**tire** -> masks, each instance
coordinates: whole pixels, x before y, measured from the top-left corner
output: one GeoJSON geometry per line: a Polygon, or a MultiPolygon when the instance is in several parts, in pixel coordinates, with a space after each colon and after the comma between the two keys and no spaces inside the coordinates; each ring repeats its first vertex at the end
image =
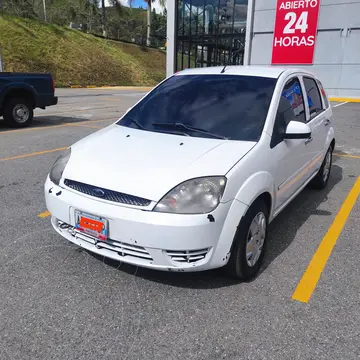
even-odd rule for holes
{"type": "Polygon", "coordinates": [[[317,174],[311,182],[311,187],[320,190],[324,189],[327,186],[330,176],[332,164],[332,156],[333,150],[332,146],[330,146],[326,154],[322,164],[317,174]]]}
{"type": "MultiPolygon", "coordinates": [[[[241,220],[237,229],[233,242],[230,258],[225,268],[227,275],[233,278],[245,281],[248,281],[254,278],[258,273],[263,260],[266,248],[267,231],[268,227],[269,210],[264,201],[259,199],[253,203],[245,215],[241,220]],[[254,258],[248,257],[246,253],[250,254],[250,248],[247,246],[249,237],[251,236],[253,221],[256,219],[261,219],[261,223],[266,227],[259,234],[257,240],[255,237],[254,241],[258,240],[260,243],[254,243],[260,251],[254,258]]],[[[256,229],[254,225],[254,230],[260,230],[260,228],[256,229]]]]}
{"type": "Polygon", "coordinates": [[[31,125],[33,118],[33,107],[31,101],[26,98],[17,97],[19,98],[11,98],[5,100],[4,113],[3,115],[5,123],[9,126],[15,128],[22,128],[31,125]]]}

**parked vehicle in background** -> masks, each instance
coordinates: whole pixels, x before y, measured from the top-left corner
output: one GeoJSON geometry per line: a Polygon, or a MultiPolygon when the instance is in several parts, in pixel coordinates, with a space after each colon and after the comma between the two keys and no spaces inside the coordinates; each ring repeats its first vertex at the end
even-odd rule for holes
{"type": "Polygon", "coordinates": [[[143,267],[166,271],[197,271],[225,267],[232,277],[249,280],[258,273],[266,248],[268,225],[309,183],[317,189],[326,188],[329,179],[335,142],[332,110],[320,81],[315,75],[303,70],[266,67],[229,66],[191,69],[179,72],[162,82],[129,110],[118,122],[83,139],[69,148],[55,163],[45,183],[45,199],[54,229],[66,239],[92,252],[120,261],[143,267]]]}
{"type": "Polygon", "coordinates": [[[49,106],[56,105],[59,99],[55,96],[55,88],[53,79],[51,74],[45,73],[5,73],[0,73],[0,116],[2,116],[8,126],[16,128],[26,127],[32,124],[35,107],[43,109],[49,106]]]}

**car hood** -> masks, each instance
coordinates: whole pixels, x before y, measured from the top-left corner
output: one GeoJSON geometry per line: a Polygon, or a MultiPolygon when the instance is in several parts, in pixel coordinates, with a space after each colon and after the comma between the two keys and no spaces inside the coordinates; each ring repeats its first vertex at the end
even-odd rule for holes
{"type": "Polygon", "coordinates": [[[255,142],[229,141],[216,139],[200,138],[146,131],[129,128],[114,124],[83,139],[73,145],[70,159],[63,173],[63,178],[69,179],[112,190],[145,198],[154,201],[159,201],[167,192],[180,183],[191,178],[206,176],[224,175],[256,144],[255,142]]]}

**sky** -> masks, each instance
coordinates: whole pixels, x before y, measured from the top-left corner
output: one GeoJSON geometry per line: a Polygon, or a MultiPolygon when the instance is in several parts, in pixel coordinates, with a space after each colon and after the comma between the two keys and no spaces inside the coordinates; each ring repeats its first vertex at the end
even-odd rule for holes
{"type": "MultiPolygon", "coordinates": [[[[147,6],[145,1],[143,0],[133,0],[133,7],[138,7],[142,6],[144,9],[147,6]]],[[[162,10],[159,4],[159,0],[155,0],[152,5],[153,9],[154,7],[157,13],[162,12],[162,10]]],[[[129,0],[120,0],[123,5],[128,6],[129,6],[129,0]]],[[[105,0],[107,7],[109,5],[109,1],[107,0],[106,1],[105,0]]]]}

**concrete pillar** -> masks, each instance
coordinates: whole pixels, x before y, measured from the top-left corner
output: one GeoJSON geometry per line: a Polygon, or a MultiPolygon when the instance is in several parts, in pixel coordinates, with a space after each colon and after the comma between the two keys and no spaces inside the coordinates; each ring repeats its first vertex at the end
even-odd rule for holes
{"type": "Polygon", "coordinates": [[[253,24],[254,18],[255,0],[248,0],[247,20],[246,29],[245,39],[244,58],[244,65],[250,65],[251,61],[251,50],[252,44],[253,24]]]}
{"type": "Polygon", "coordinates": [[[176,42],[176,16],[177,0],[167,0],[167,37],[166,60],[166,77],[168,77],[175,73],[176,69],[175,70],[176,42]]]}

